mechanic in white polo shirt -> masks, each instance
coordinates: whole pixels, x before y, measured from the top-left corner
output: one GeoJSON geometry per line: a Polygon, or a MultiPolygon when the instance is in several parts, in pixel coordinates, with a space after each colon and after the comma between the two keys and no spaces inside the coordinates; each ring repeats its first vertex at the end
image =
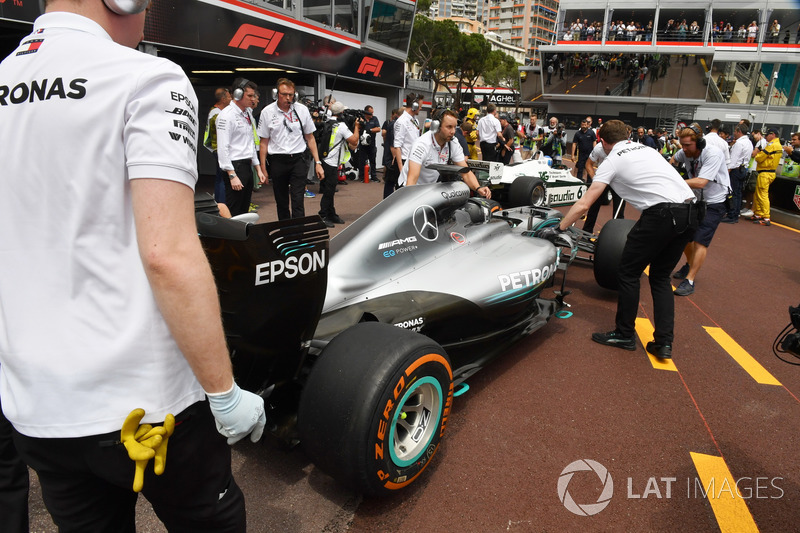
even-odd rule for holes
{"type": "Polygon", "coordinates": [[[580,218],[606,189],[610,185],[629,203],[643,213],[629,233],[623,250],[618,272],[619,287],[615,329],[609,332],[592,334],[592,341],[632,351],[636,350],[635,324],[639,303],[640,277],[649,263],[649,279],[654,307],[654,340],[646,345],[646,351],[661,359],[671,358],[674,333],[674,298],[670,281],[670,273],[679,259],[686,244],[692,237],[697,226],[697,215],[692,191],[677,172],[658,152],[640,144],[629,141],[626,124],[618,120],[609,120],[599,129],[599,136],[608,157],[598,168],[591,185],[585,194],[572,206],[556,228],[547,228],[557,233],[563,231],[580,218]]]}
{"type": "Polygon", "coordinates": [[[221,322],[218,296],[209,265],[198,240],[194,212],[198,127],[196,94],[182,69],[169,61],[133,50],[142,38],[147,0],[48,0],[45,14],[35,21],[33,31],[0,65],[0,145],[15,157],[5,158],[0,175],[4,194],[0,195],[0,391],[4,413],[15,429],[14,441],[24,461],[37,471],[45,503],[59,531],[135,531],[136,470],[144,472],[141,490],[170,531],[245,531],[244,497],[232,477],[229,447],[217,431],[236,441],[252,431],[252,440],[260,438],[265,423],[263,399],[236,387],[221,322]],[[164,435],[144,444],[133,433],[141,421],[164,435]],[[58,187],[19,186],[45,175],[58,187]],[[157,447],[167,461],[144,461],[157,447]],[[128,452],[143,451],[136,464],[128,452]],[[40,157],[41,146],[48,146],[48,157],[40,157]]]}
{"type": "Polygon", "coordinates": [[[678,134],[682,149],[675,154],[671,162],[685,165],[688,178],[686,182],[694,191],[698,199],[707,203],[706,214],[701,221],[692,241],[688,243],[685,252],[687,262],[672,277],[683,280],[675,291],[675,295],[686,296],[693,294],[695,290],[695,278],[706,258],[708,249],[718,226],[727,209],[726,202],[730,190],[730,178],[726,164],[727,149],[724,151],[710,143],[706,144],[699,124],[693,123],[678,134]]]}
{"type": "Polygon", "coordinates": [[[251,109],[256,100],[257,84],[244,78],[236,78],[231,89],[232,100],[228,106],[222,110],[216,120],[217,134],[217,153],[220,168],[227,173],[228,179],[226,185],[225,202],[233,216],[249,212],[254,183],[253,178],[253,169],[255,169],[260,183],[265,183],[266,177],[259,165],[258,155],[254,140],[251,109]]]}
{"type": "MultiPolygon", "coordinates": [[[[448,109],[439,112],[435,120],[439,120],[439,125],[421,136],[414,144],[409,157],[404,166],[398,181],[401,186],[436,183],[439,177],[439,172],[426,166],[432,164],[450,164],[467,167],[463,150],[458,142],[454,140],[458,119],[456,114],[448,109]]],[[[487,187],[480,187],[477,177],[470,171],[462,175],[463,181],[468,185],[470,189],[487,198],[491,198],[491,190],[487,187]]]]}
{"type": "MultiPolygon", "coordinates": [[[[602,143],[597,143],[586,160],[584,167],[587,177],[587,183],[591,184],[597,169],[607,156],[602,143]]],[[[583,227],[583,231],[593,233],[599,211],[603,204],[603,200],[605,195],[601,195],[592,205],[587,212],[583,227]]],[[[619,195],[609,186],[612,197],[612,218],[624,218],[624,203],[619,195]]]]}
{"type": "Polygon", "coordinates": [[[392,143],[391,151],[394,157],[393,163],[397,170],[397,175],[401,174],[404,164],[408,159],[414,142],[420,137],[420,132],[419,123],[417,117],[419,113],[420,105],[419,101],[420,97],[413,93],[409,93],[406,97],[406,106],[404,111],[394,123],[394,137],[392,143]]]}
{"type": "Polygon", "coordinates": [[[304,196],[309,163],[306,152],[310,152],[315,168],[315,176],[321,180],[324,176],[322,163],[319,159],[316,143],[313,134],[316,129],[307,107],[295,103],[295,83],[286,78],[281,78],[276,81],[277,88],[273,93],[276,100],[261,111],[257,132],[260,139],[260,165],[264,174],[272,177],[272,182],[278,216],[279,220],[304,217],[304,196]]]}

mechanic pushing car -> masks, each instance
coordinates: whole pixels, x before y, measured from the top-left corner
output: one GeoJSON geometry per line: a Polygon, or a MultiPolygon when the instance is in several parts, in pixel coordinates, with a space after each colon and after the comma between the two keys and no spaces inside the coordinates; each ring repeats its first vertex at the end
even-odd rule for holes
{"type": "Polygon", "coordinates": [[[642,212],[641,217],[629,232],[618,270],[619,292],[615,329],[606,333],[593,333],[592,338],[595,342],[632,351],[636,350],[635,325],[639,299],[640,279],[645,268],[649,263],[649,280],[654,306],[655,338],[645,346],[648,352],[661,359],[671,358],[674,326],[674,298],[670,281],[670,275],[698,226],[698,217],[694,194],[675,169],[656,151],[642,145],[629,141],[626,125],[616,119],[605,123],[599,131],[599,137],[608,156],[598,169],[588,190],[571,208],[558,225],[551,228],[555,232],[564,231],[582,216],[610,184],[622,198],[642,212]]]}
{"type": "MultiPolygon", "coordinates": [[[[431,129],[416,140],[411,149],[409,158],[405,163],[398,181],[401,186],[436,183],[439,178],[439,174],[437,170],[426,168],[431,164],[451,164],[463,167],[467,167],[463,150],[458,142],[454,140],[455,132],[457,125],[457,116],[452,110],[441,110],[432,122],[431,129]]],[[[486,198],[491,198],[491,190],[485,186],[481,186],[472,171],[468,171],[463,175],[463,179],[470,189],[486,198]]]]}
{"type": "Polygon", "coordinates": [[[234,381],[213,276],[197,236],[193,197],[196,180],[197,100],[188,78],[175,63],[134,50],[142,38],[148,0],[48,0],[45,14],[35,21],[33,31],[0,65],[0,143],[16,157],[6,159],[0,174],[0,303],[0,395],[21,458],[38,473],[44,501],[59,531],[134,531],[137,491],[144,493],[169,531],[245,531],[245,498],[232,477],[230,449],[218,430],[232,443],[249,434],[258,441],[266,422],[262,397],[241,390],[234,381]],[[58,186],[35,187],[36,178],[45,176],[58,186]],[[44,145],[53,157],[40,157],[44,145]]]}

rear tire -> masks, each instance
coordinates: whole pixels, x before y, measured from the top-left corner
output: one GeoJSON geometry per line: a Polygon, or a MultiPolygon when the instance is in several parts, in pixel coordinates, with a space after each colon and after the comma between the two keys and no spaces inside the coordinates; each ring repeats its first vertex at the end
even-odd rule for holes
{"type": "Polygon", "coordinates": [[[617,275],[618,269],[629,231],[635,225],[635,221],[627,219],[612,219],[603,226],[595,244],[595,248],[593,266],[595,279],[601,287],[612,290],[617,290],[619,286],[617,275]]]}
{"type": "Polygon", "coordinates": [[[428,465],[436,452],[445,429],[453,399],[452,370],[443,348],[426,336],[383,323],[365,322],[347,329],[329,343],[313,368],[303,391],[298,412],[298,426],[302,446],[317,466],[345,485],[366,495],[390,494],[412,483],[428,465]]]}
{"type": "Polygon", "coordinates": [[[547,205],[547,195],[546,188],[543,181],[539,178],[528,176],[520,176],[513,181],[510,187],[509,194],[509,200],[508,202],[510,207],[517,207],[533,205],[533,206],[542,207],[547,205]]]}

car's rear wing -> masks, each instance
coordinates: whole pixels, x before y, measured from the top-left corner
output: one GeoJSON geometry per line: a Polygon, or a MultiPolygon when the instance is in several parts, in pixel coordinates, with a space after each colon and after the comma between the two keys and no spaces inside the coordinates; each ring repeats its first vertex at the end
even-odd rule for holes
{"type": "Polygon", "coordinates": [[[200,212],[196,215],[201,241],[209,260],[219,293],[223,324],[234,364],[237,382],[249,390],[258,390],[269,382],[273,383],[289,378],[296,370],[316,328],[326,294],[329,256],[327,229],[318,216],[259,224],[248,224],[200,212]]]}

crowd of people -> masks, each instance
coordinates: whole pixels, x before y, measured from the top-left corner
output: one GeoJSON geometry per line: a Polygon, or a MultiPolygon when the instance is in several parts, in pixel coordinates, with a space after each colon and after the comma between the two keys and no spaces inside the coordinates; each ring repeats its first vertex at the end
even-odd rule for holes
{"type": "MultiPolygon", "coordinates": [[[[652,42],[654,36],[658,41],[704,41],[704,20],[670,19],[659,29],[655,29],[653,20],[643,21],[612,20],[606,25],[601,22],[578,18],[573,21],[566,21],[559,35],[561,41],[574,42],[602,41],[605,36],[606,41],[652,42]]],[[[756,20],[743,24],[723,20],[713,23],[710,30],[710,39],[716,43],[757,43],[760,28],[756,20]]],[[[793,41],[790,28],[783,28],[776,18],[769,25],[763,35],[763,43],[800,43],[800,25],[797,26],[793,41]]]]}

